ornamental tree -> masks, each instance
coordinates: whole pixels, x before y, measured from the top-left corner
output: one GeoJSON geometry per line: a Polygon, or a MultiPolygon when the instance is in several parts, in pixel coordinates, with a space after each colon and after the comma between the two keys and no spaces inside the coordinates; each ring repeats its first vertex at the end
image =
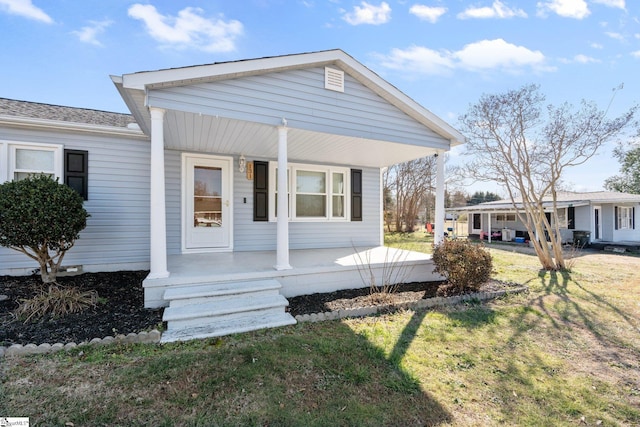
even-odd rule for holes
{"type": "Polygon", "coordinates": [[[472,177],[479,181],[492,181],[501,184],[507,191],[519,218],[531,236],[540,236],[531,241],[543,268],[547,270],[565,270],[557,214],[557,192],[561,186],[563,174],[568,168],[582,164],[595,155],[600,147],[624,131],[631,124],[637,109],[635,106],[618,117],[610,119],[593,103],[583,101],[578,110],[566,103],[558,107],[544,105],[545,99],[537,85],[528,85],[518,89],[495,95],[483,95],[477,103],[470,106],[468,112],[460,118],[462,129],[467,137],[466,154],[475,158],[466,168],[472,177]],[[551,223],[546,219],[545,202],[550,198],[552,202],[551,223]],[[518,208],[518,200],[523,208],[518,208]]]}
{"type": "Polygon", "coordinates": [[[34,175],[22,180],[0,184],[0,245],[10,248],[25,254],[39,263],[42,281],[46,283],[55,282],[59,268],[67,251],[72,248],[81,231],[85,228],[89,215],[83,206],[82,197],[71,188],[46,175],[34,175]]]}

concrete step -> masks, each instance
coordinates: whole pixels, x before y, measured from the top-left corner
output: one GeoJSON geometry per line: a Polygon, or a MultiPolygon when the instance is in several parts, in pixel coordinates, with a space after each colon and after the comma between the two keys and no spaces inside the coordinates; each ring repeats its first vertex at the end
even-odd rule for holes
{"type": "Polygon", "coordinates": [[[282,311],[275,313],[261,313],[251,312],[247,313],[243,316],[231,319],[222,317],[215,323],[202,326],[196,326],[163,332],[161,342],[166,343],[178,341],[185,341],[193,339],[201,339],[222,336],[239,333],[268,328],[272,328],[295,324],[296,320],[288,313],[282,311]]]}
{"type": "Polygon", "coordinates": [[[261,295],[255,296],[252,294],[243,294],[230,299],[225,299],[221,300],[213,299],[204,302],[175,307],[170,306],[165,309],[163,315],[163,321],[171,321],[182,320],[207,316],[207,317],[220,316],[239,312],[243,312],[259,310],[275,307],[284,307],[288,306],[288,301],[280,294],[269,295],[265,297],[261,295]]]}
{"type": "Polygon", "coordinates": [[[276,294],[282,286],[277,280],[270,279],[260,280],[238,282],[206,283],[175,287],[166,290],[164,294],[164,299],[170,303],[182,300],[205,299],[211,297],[215,297],[232,296],[238,294],[260,292],[268,293],[270,291],[276,291],[276,294]]]}

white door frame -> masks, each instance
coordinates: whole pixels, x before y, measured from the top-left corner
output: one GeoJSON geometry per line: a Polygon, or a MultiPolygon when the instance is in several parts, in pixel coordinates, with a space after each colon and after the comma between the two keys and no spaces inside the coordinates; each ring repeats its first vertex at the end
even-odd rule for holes
{"type": "Polygon", "coordinates": [[[596,205],[593,207],[592,228],[592,233],[591,237],[593,241],[597,240],[598,241],[603,239],[602,232],[602,209],[600,205],[596,205]],[[598,220],[597,229],[595,224],[596,217],[596,210],[598,214],[598,220]]]}
{"type": "Polygon", "coordinates": [[[181,249],[182,253],[225,252],[233,251],[233,167],[234,163],[232,157],[210,155],[191,153],[182,153],[181,160],[181,249]],[[193,161],[197,165],[199,160],[204,166],[209,162],[214,162],[222,166],[223,191],[222,198],[224,224],[228,234],[227,239],[229,243],[223,246],[203,247],[194,248],[189,246],[189,227],[193,227],[193,217],[189,213],[189,205],[193,200],[193,196],[188,189],[190,188],[188,180],[191,175],[188,169],[193,161]]]}

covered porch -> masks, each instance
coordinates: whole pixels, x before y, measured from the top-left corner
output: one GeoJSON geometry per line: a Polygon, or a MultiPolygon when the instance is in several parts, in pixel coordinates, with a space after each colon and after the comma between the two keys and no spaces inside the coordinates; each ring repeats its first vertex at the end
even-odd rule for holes
{"type": "Polygon", "coordinates": [[[379,286],[386,280],[393,279],[407,283],[421,281],[441,280],[441,276],[433,272],[434,267],[431,255],[427,254],[382,246],[366,248],[344,248],[291,250],[289,254],[291,263],[294,268],[286,270],[275,270],[274,265],[276,258],[275,251],[230,252],[169,255],[168,260],[168,267],[171,272],[169,277],[145,281],[145,307],[159,307],[165,305],[164,293],[168,289],[183,286],[194,286],[271,279],[277,280],[282,286],[280,293],[287,297],[345,289],[366,287],[370,286],[371,273],[379,286]]]}

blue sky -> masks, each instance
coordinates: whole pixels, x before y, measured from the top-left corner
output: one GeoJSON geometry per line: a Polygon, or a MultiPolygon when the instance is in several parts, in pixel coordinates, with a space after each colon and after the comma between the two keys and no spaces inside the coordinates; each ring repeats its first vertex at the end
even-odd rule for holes
{"type": "MultiPolygon", "coordinates": [[[[234,0],[135,1],[115,0],[0,0],[0,97],[128,113],[108,75],[217,62],[340,48],[455,127],[459,116],[484,93],[499,93],[531,83],[539,84],[549,103],[558,104],[567,101],[577,106],[581,99],[593,100],[613,118],[640,101],[640,2],[636,0],[478,0],[474,1],[404,0],[234,0]],[[623,83],[624,89],[613,91],[623,83]]],[[[585,166],[573,169],[565,180],[574,190],[601,191],[604,179],[618,172],[618,165],[607,146],[585,166]]]]}

